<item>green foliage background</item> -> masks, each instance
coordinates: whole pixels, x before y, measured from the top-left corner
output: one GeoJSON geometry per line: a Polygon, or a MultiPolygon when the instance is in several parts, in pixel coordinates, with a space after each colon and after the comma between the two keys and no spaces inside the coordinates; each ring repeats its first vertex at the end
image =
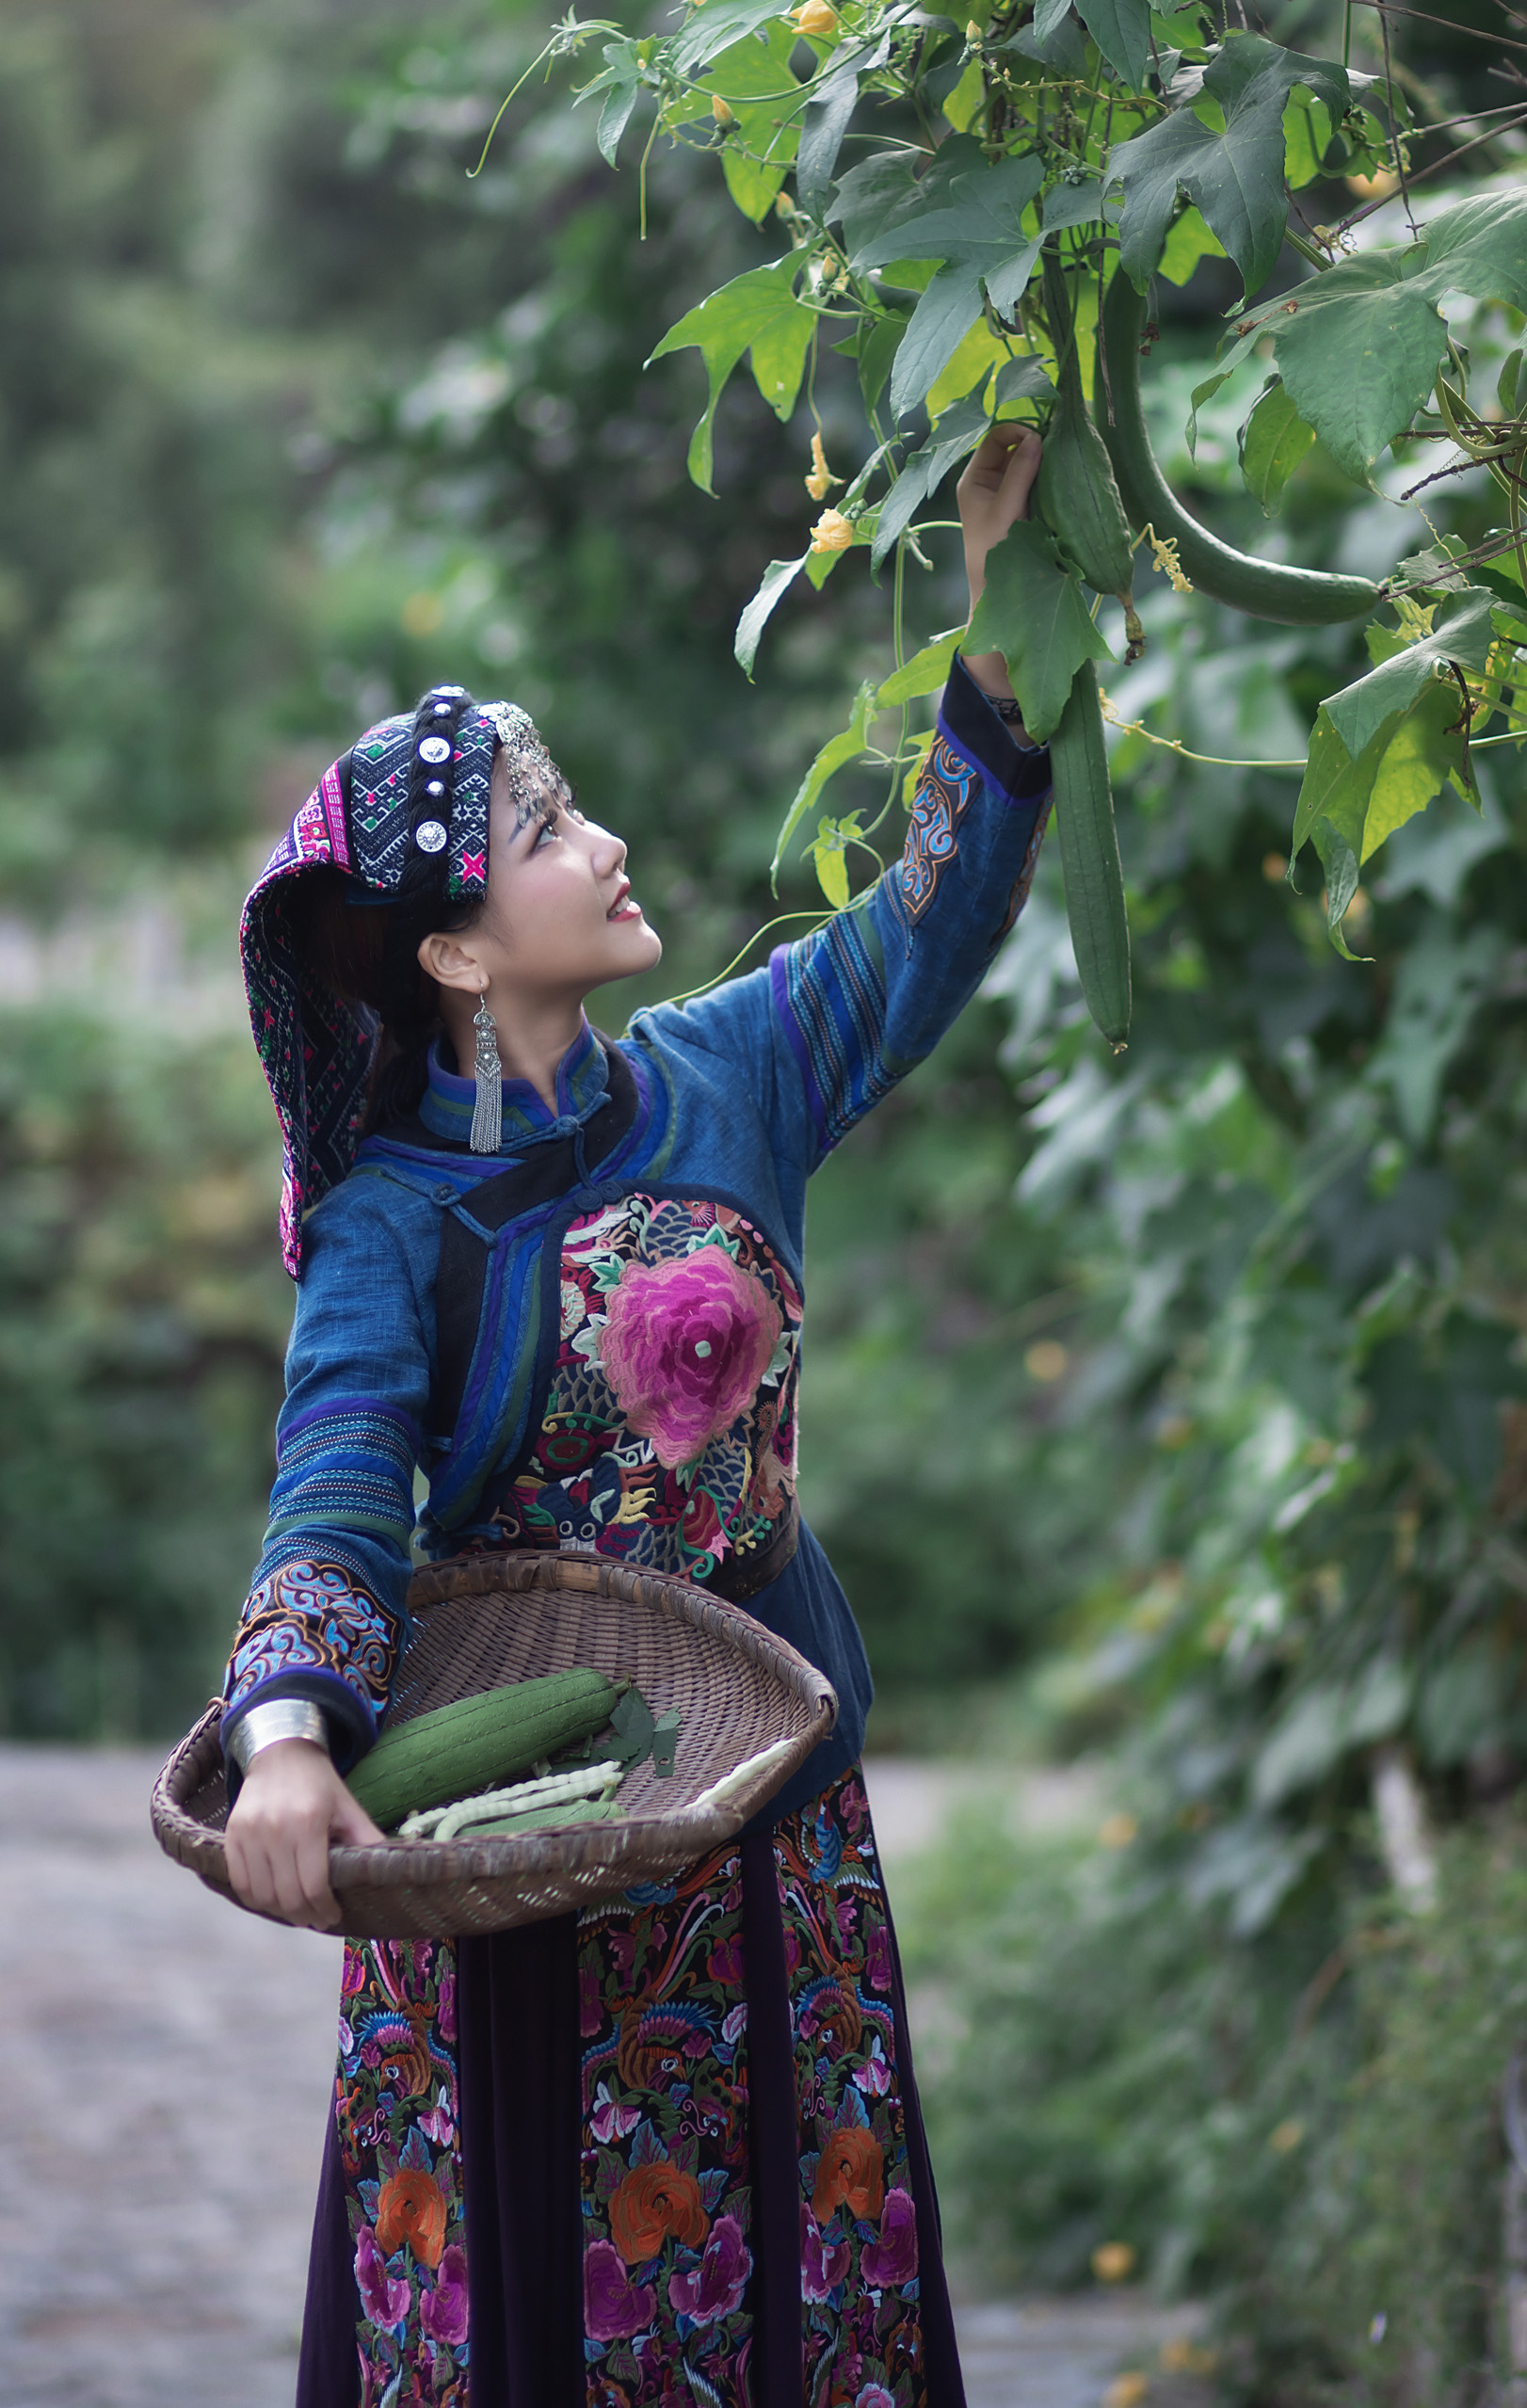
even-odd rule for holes
{"type": "MultiPolygon", "coordinates": [[[[1076,989],[1053,859],[980,1004],[821,1176],[812,1212],[805,1500],[868,1631],[880,1688],[876,1742],[1106,1754],[1140,1834],[1118,1857],[961,1842],[911,1918],[913,1955],[963,1968],[967,2040],[929,2069],[958,2223],[1006,2280],[1082,2280],[1098,2239],[1128,2238],[1157,2281],[1218,2288],[1246,2398],[1465,2398],[1489,2351],[1498,2153],[1490,2095],[1521,2015],[1517,1826],[1485,1827],[1527,1758],[1527,1263],[1523,1257],[1527,833],[1515,753],[1480,756],[1483,813],[1437,809],[1389,843],[1359,906],[1365,964],[1330,953],[1317,881],[1280,876],[1298,773],[1197,766],[1125,736],[1114,760],[1135,951],[1136,1023],[1122,1063],[1103,1056],[1076,989]],[[1423,1945],[1396,1919],[1370,1813],[1373,1750],[1408,1750],[1448,1839],[1442,1916],[1423,1945]],[[1408,2358],[1357,2346],[1407,2281],[1408,2358]],[[1345,1949],[1330,2004],[1290,2039],[1311,1982],[1345,1949]],[[1441,2189],[1417,2175],[1468,2127],[1441,2189]],[[1264,2136],[1293,2120],[1310,2139],[1269,2157],[1264,2136]]],[[[314,772],[364,721],[446,674],[526,701],[580,786],[624,832],[667,951],[664,992],[714,974],[779,910],[812,907],[805,870],[767,887],[779,813],[857,681],[885,672],[884,601],[860,577],[780,603],[757,689],[732,665],[731,627],[767,562],[804,544],[807,441],[738,380],[720,404],[714,503],[684,474],[700,375],[690,357],[641,365],[681,311],[774,249],[730,207],[702,161],[654,151],[642,246],[634,181],[599,161],[591,112],[527,87],[477,182],[464,180],[494,105],[543,37],[539,18],[475,0],[431,11],[326,0],[0,0],[0,1447],[12,1510],[0,1580],[0,1726],[10,1738],[169,1737],[214,1685],[261,1529],[288,1298],[275,1253],[275,1141],[233,967],[238,894],[314,772]]],[[[1146,580],[1147,659],[1108,684],[1117,707],[1209,755],[1300,756],[1318,699],[1364,665],[1342,632],[1269,631],[1146,580]]],[[[1232,288],[1214,260],[1165,300],[1151,393],[1159,453],[1231,539],[1267,539],[1235,455],[1260,371],[1214,397],[1190,462],[1181,427],[1232,288]]],[[[1314,449],[1291,483],[1277,539],[1294,559],[1374,570],[1393,557],[1398,514],[1314,449]]],[[[1413,24],[1395,36],[1406,72],[1451,109],[1491,98],[1470,50],[1413,24]]],[[[917,642],[957,621],[964,597],[947,538],[907,605],[917,642]]],[[[848,458],[858,392],[829,361],[814,393],[829,459],[848,458]]],[[[1469,483],[1444,490],[1437,523],[1471,538],[1491,507],[1469,483]]],[[[1481,359],[1520,338],[1517,321],[1481,311],[1469,334],[1481,359]]]]}

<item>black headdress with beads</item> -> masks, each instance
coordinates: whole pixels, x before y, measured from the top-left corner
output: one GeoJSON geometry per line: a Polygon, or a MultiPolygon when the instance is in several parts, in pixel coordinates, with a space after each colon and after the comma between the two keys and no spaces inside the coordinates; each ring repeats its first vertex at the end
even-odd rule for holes
{"type": "Polygon", "coordinates": [[[555,773],[527,714],[506,702],[477,703],[461,686],[438,685],[426,693],[414,712],[379,722],[327,771],[272,855],[245,905],[240,946],[254,1036],[274,1099],[284,1144],[281,1223],[283,1260],[294,1277],[300,1276],[302,1215],[350,1169],[363,1120],[379,1033],[375,1013],[336,995],[301,955],[293,881],[318,868],[347,872],[357,905],[438,896],[466,902],[487,891],[491,773],[500,746],[512,753],[517,772],[555,773]]]}

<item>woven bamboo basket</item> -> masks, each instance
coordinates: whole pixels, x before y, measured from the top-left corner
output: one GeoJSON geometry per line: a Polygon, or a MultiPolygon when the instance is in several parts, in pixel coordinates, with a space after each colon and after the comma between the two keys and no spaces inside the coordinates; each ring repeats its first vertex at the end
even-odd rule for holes
{"type": "MultiPolygon", "coordinates": [[[[634,1680],[655,1714],[676,1708],[682,1720],[673,1774],[660,1779],[650,1760],[628,1774],[619,1791],[620,1818],[510,1836],[332,1848],[330,1875],[347,1934],[394,1938],[484,1934],[618,1897],[633,1885],[664,1881],[731,1837],[786,1782],[833,1727],[837,1701],[830,1684],[795,1650],[744,1612],[688,1581],[646,1574],[588,1554],[505,1553],[445,1564],[417,1575],[409,1593],[414,1633],[398,1668],[391,1724],[495,1686],[582,1665],[634,1680]]],[[[219,1737],[220,1706],[215,1703],[172,1754],[154,1786],[150,1813],[164,1851],[237,1904],[227,1876],[222,1831],[228,1809],[219,1737]]]]}

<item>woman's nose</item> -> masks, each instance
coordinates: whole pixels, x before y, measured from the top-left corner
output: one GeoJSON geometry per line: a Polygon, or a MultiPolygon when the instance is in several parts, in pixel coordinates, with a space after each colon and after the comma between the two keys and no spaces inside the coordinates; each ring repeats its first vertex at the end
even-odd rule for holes
{"type": "Polygon", "coordinates": [[[602,875],[623,868],[628,849],[626,841],[595,824],[589,829],[593,839],[592,855],[595,866],[602,875]]]}

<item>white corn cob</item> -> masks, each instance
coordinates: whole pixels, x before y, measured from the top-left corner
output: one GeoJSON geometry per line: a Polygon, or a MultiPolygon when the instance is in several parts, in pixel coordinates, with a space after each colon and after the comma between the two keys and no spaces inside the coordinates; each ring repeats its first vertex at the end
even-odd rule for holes
{"type": "Polygon", "coordinates": [[[472,1823],[531,1808],[564,1803],[598,1793],[602,1799],[614,1794],[624,1768],[615,1759],[581,1767],[480,1793],[445,1806],[424,1810],[410,1816],[399,1827],[399,1838],[447,1840],[472,1823]]]}

